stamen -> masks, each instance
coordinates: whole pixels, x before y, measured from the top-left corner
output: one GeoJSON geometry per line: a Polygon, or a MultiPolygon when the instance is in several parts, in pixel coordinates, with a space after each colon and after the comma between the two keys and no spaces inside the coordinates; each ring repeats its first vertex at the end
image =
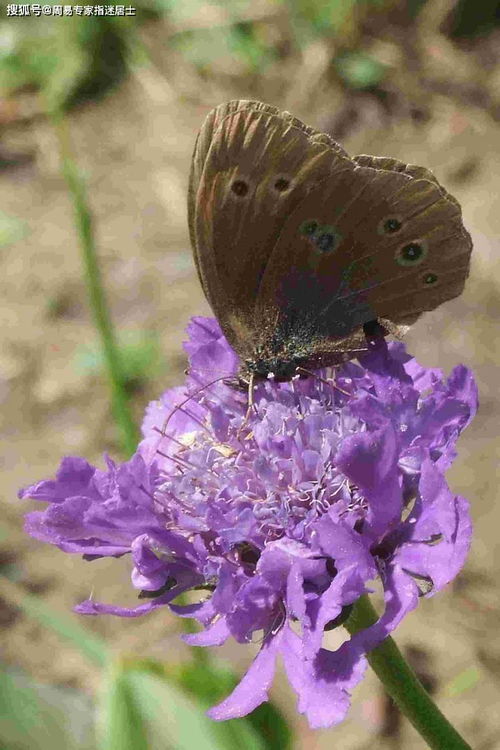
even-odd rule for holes
{"type": "Polygon", "coordinates": [[[210,431],[206,425],[196,416],[187,410],[179,406],[178,409],[179,410],[195,422],[208,434],[211,439],[214,439],[214,435],[210,431]]]}
{"type": "Polygon", "coordinates": [[[179,464],[179,467],[185,469],[193,468],[199,470],[201,467],[196,466],[187,460],[181,459],[178,455],[171,456],[158,449],[157,448],[156,453],[164,458],[168,459],[175,463],[179,464]]]}
{"type": "MultiPolygon", "coordinates": [[[[222,404],[228,409],[232,409],[232,406],[228,400],[223,399],[220,395],[221,394],[216,394],[212,392],[212,395],[217,398],[220,402],[222,404]]],[[[199,377],[198,377],[194,375],[190,375],[190,377],[194,380],[199,383],[203,383],[202,382],[199,377]]],[[[223,380],[227,379],[227,375],[223,376],[223,380]]],[[[205,385],[206,389],[210,388],[210,385],[205,385]]]]}
{"type": "MultiPolygon", "coordinates": [[[[185,404],[194,399],[194,397],[211,386],[217,382],[224,380],[225,376],[223,376],[215,379],[189,395],[185,400],[175,406],[171,413],[167,417],[162,428],[162,431],[165,431],[168,424],[173,416],[177,410],[183,411],[186,413],[182,408],[185,404]]],[[[201,425],[204,429],[208,429],[201,422],[193,417],[191,417],[201,425]]]]}
{"type": "Polygon", "coordinates": [[[176,443],[179,447],[184,448],[186,448],[186,444],[183,443],[178,440],[170,434],[165,433],[161,431],[158,427],[154,426],[152,429],[158,433],[163,437],[171,440],[176,443]]]}

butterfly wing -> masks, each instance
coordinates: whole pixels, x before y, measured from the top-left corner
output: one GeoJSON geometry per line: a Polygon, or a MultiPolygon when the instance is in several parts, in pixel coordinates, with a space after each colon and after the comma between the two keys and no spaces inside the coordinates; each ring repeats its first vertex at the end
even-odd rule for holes
{"type": "Polygon", "coordinates": [[[398,326],[411,323],[422,313],[461,293],[467,276],[472,245],[468,234],[463,226],[459,204],[446,193],[427,170],[395,163],[398,168],[380,169],[380,163],[373,166],[363,166],[365,159],[358,158],[351,173],[333,174],[329,181],[309,194],[286,221],[278,238],[260,285],[255,317],[262,324],[272,313],[268,307],[273,300],[298,330],[304,330],[304,338],[316,332],[315,349],[319,338],[338,340],[370,320],[384,318],[398,326]],[[303,232],[308,223],[317,229],[309,234],[303,232]]]}
{"type": "Polygon", "coordinates": [[[250,357],[258,348],[286,355],[285,349],[324,353],[355,348],[363,342],[362,324],[378,318],[389,321],[395,330],[461,292],[468,272],[471,241],[462,224],[459,203],[443,189],[428,170],[385,157],[358,156],[350,159],[336,142],[289,115],[263,103],[241,100],[219,106],[211,112],[200,132],[193,157],[189,196],[189,219],[195,260],[204,291],[229,341],[242,357],[250,357]]]}
{"type": "Polygon", "coordinates": [[[287,218],[315,186],[319,186],[334,171],[352,170],[352,163],[343,150],[329,137],[308,127],[288,114],[261,103],[242,100],[219,106],[210,113],[199,134],[193,158],[188,204],[189,221],[196,265],[204,291],[227,337],[240,354],[252,348],[255,331],[254,311],[259,286],[277,239],[287,218]]]}

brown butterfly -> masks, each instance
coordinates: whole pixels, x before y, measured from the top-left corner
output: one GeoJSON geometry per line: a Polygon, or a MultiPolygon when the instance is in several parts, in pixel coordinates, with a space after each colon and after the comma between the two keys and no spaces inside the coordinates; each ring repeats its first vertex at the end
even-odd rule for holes
{"type": "Polygon", "coordinates": [[[208,116],[199,133],[193,155],[188,203],[190,231],[196,265],[203,289],[227,339],[241,358],[241,376],[244,381],[273,374],[279,380],[287,380],[308,368],[318,368],[350,359],[366,347],[367,338],[376,332],[401,334],[423,313],[460,294],[468,274],[472,242],[463,225],[459,203],[443,189],[429,170],[387,157],[361,156],[350,157],[329,135],[318,132],[287,113],[260,102],[237,100],[216,107],[208,116]]]}

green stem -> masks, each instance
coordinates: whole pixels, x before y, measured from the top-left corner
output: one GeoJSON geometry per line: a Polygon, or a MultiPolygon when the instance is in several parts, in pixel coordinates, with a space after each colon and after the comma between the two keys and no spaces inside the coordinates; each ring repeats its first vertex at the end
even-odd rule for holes
{"type": "MultiPolygon", "coordinates": [[[[437,707],[405,660],[392,638],[388,636],[380,645],[367,654],[368,661],[387,691],[401,711],[433,750],[471,750],[471,746],[462,738],[437,707]]],[[[379,618],[367,595],[358,600],[346,625],[350,633],[354,634],[374,624],[379,618]]]]}
{"type": "Polygon", "coordinates": [[[72,199],[83,261],[90,304],[96,327],[100,337],[111,394],[113,416],[121,434],[122,447],[127,456],[132,455],[136,448],[139,436],[130,409],[125,387],[120,355],[106,299],[96,250],[91,213],[86,195],[85,183],[72,156],[69,134],[66,122],[61,112],[52,112],[52,118],[58,139],[63,173],[72,199]]]}

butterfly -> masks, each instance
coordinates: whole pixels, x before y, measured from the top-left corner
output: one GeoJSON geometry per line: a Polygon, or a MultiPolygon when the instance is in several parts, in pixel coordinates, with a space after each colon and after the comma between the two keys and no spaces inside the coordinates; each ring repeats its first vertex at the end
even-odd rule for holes
{"type": "Polygon", "coordinates": [[[241,359],[240,378],[248,384],[250,379],[272,377],[286,382],[299,373],[344,362],[366,348],[369,337],[390,333],[401,336],[421,314],[460,294],[468,275],[472,241],[462,222],[460,206],[428,169],[389,158],[364,155],[351,157],[329,135],[316,131],[288,113],[258,101],[234,100],[216,107],[206,119],[198,135],[192,161],[188,199],[188,217],[195,264],[205,294],[228,341],[241,359]]]}

